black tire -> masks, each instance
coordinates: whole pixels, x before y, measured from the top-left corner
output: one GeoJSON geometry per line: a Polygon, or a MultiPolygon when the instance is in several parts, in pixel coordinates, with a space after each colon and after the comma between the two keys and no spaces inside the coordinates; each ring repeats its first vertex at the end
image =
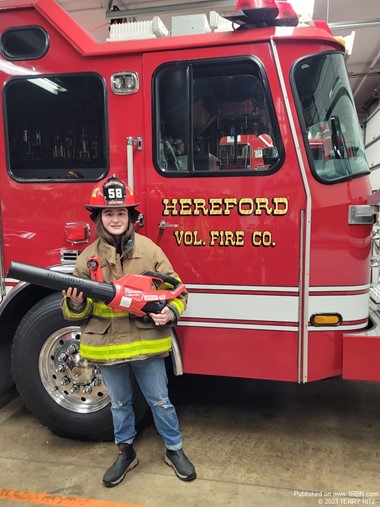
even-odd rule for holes
{"type": "MultiPolygon", "coordinates": [[[[76,439],[98,441],[111,441],[114,437],[109,397],[96,364],[81,360],[78,353],[80,334],[80,323],[63,319],[60,303],[62,298],[60,294],[54,293],[33,306],[24,317],[17,328],[12,349],[12,360],[13,376],[18,390],[27,408],[41,423],[60,436],[76,439]]],[[[147,409],[141,401],[141,394],[138,390],[135,395],[135,408],[137,425],[145,417],[147,409]]]]}

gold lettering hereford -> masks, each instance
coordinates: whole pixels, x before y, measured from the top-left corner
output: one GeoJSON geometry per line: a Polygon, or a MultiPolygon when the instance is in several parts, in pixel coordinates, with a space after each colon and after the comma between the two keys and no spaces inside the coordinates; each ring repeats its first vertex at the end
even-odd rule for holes
{"type": "Polygon", "coordinates": [[[241,199],[233,198],[213,198],[205,199],[197,198],[163,199],[163,215],[166,216],[170,215],[175,216],[197,216],[201,215],[206,216],[228,216],[235,210],[238,214],[243,216],[250,215],[262,215],[263,213],[267,215],[285,215],[288,211],[288,199],[284,197],[274,197],[270,199],[262,197],[250,198],[246,197],[241,199]]]}
{"type": "MultiPolygon", "coordinates": [[[[199,198],[166,198],[162,199],[163,208],[162,213],[163,217],[192,217],[228,217],[234,214],[240,217],[283,217],[289,212],[289,202],[287,197],[274,197],[270,198],[264,197],[244,197],[240,198],[232,197],[216,197],[207,199],[199,198]]],[[[246,230],[216,230],[210,229],[206,232],[208,236],[207,240],[203,231],[202,235],[199,230],[181,230],[175,229],[173,235],[177,246],[191,246],[196,247],[213,246],[219,246],[223,247],[230,246],[240,247],[245,246],[246,238],[246,230]]],[[[277,243],[273,240],[271,230],[254,230],[251,234],[250,242],[253,247],[274,247],[277,243]]]]}

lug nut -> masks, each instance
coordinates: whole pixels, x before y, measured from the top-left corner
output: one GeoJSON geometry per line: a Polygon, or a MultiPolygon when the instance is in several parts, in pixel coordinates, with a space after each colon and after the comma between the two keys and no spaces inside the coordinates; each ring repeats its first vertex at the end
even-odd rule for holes
{"type": "Polygon", "coordinates": [[[92,387],[90,385],[86,385],[85,387],[84,385],[83,392],[84,394],[88,394],[92,393],[92,387]]]}
{"type": "Polygon", "coordinates": [[[78,392],[79,392],[80,388],[78,384],[74,384],[71,389],[70,392],[74,394],[78,392]]]}
{"type": "Polygon", "coordinates": [[[57,373],[61,373],[65,372],[65,368],[66,369],[64,365],[63,364],[59,364],[57,368],[56,367],[56,371],[57,373]]]}
{"type": "Polygon", "coordinates": [[[67,355],[76,354],[78,351],[77,347],[74,345],[70,345],[66,351],[66,353],[67,355]]]}
{"type": "Polygon", "coordinates": [[[70,383],[70,379],[69,381],[68,377],[63,377],[60,383],[62,384],[60,385],[66,385],[70,383]]]}
{"type": "Polygon", "coordinates": [[[58,359],[60,362],[64,362],[66,361],[68,356],[67,355],[67,354],[63,352],[59,354],[58,359]]]}

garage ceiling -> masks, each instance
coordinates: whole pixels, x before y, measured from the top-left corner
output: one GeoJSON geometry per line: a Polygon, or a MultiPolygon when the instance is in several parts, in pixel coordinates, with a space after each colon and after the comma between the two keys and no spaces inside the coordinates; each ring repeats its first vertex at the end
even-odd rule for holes
{"type": "Polygon", "coordinates": [[[348,35],[355,30],[355,40],[352,53],[347,64],[352,89],[360,118],[365,119],[368,114],[368,110],[374,102],[380,98],[380,17],[379,0],[315,0],[314,19],[322,19],[327,21],[332,29],[334,35],[348,35]]]}
{"type": "MultiPolygon", "coordinates": [[[[314,13],[314,19],[324,20],[328,22],[334,34],[343,36],[350,35],[354,30],[355,38],[352,53],[347,63],[350,81],[360,119],[364,121],[368,115],[372,106],[380,97],[380,19],[379,0],[315,0],[314,13]]],[[[151,0],[146,1],[116,0],[57,0],[64,8],[73,14],[86,12],[87,19],[90,10],[103,10],[105,19],[112,9],[117,9],[127,12],[129,16],[144,15],[150,16],[158,13],[168,27],[171,21],[166,22],[165,17],[169,17],[169,12],[179,14],[202,12],[213,10],[220,12],[227,10],[235,4],[234,0],[194,0],[190,2],[180,2],[176,0],[151,0]]]]}

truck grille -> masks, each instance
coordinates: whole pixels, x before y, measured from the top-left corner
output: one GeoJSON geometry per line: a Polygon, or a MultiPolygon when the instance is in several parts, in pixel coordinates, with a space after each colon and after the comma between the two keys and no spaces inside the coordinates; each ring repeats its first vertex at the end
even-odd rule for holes
{"type": "Polygon", "coordinates": [[[61,264],[75,264],[77,258],[81,252],[82,251],[76,250],[62,250],[61,253],[61,264]]]}

